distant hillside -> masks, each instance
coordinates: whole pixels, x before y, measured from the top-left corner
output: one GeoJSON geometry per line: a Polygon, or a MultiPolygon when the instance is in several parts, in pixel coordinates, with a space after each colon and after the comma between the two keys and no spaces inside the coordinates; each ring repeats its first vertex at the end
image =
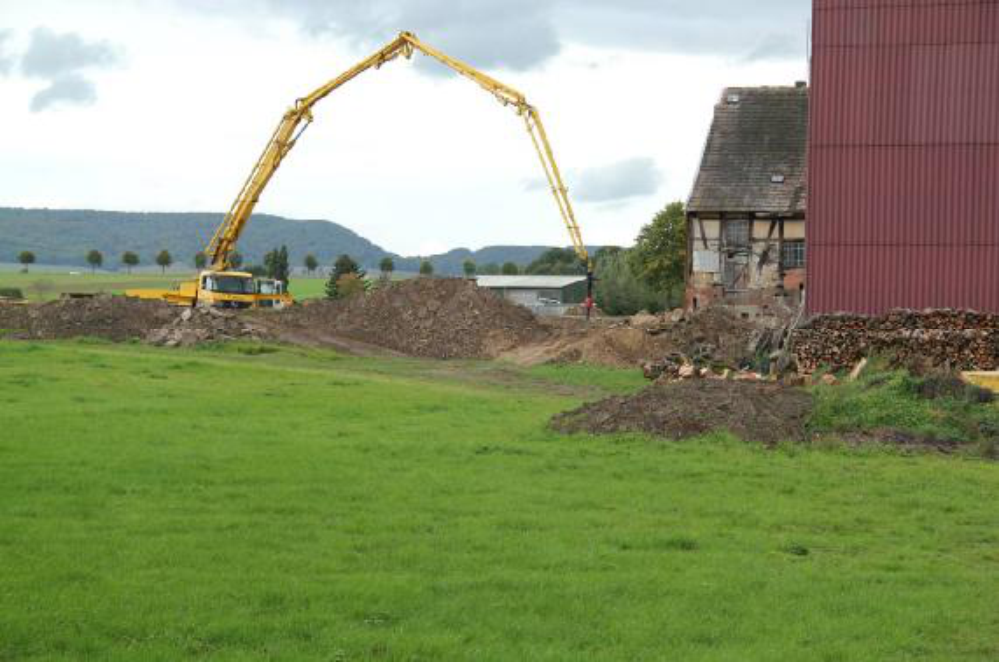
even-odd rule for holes
{"type": "MultiPolygon", "coordinates": [[[[88,250],[97,249],[105,255],[105,267],[115,268],[123,251],[138,252],[142,264],[151,265],[157,252],[167,248],[178,263],[193,264],[193,256],[206,245],[224,215],[209,213],[146,213],[87,210],[61,210],[6,208],[0,207],[0,262],[16,262],[18,254],[25,250],[32,251],[39,263],[83,267],[88,250]]],[[[300,266],[307,252],[315,254],[321,265],[329,266],[339,254],[349,254],[370,270],[375,270],[383,257],[392,257],[399,271],[417,271],[421,258],[400,256],[386,250],[337,223],[321,220],[293,220],[271,215],[255,215],[240,241],[239,248],[247,263],[259,263],[266,251],[283,244],[288,246],[293,266],[300,266]]],[[[459,249],[429,257],[438,274],[461,274],[463,261],[470,258],[478,264],[513,262],[525,266],[549,247],[542,246],[491,246],[475,251],[459,249]]]]}

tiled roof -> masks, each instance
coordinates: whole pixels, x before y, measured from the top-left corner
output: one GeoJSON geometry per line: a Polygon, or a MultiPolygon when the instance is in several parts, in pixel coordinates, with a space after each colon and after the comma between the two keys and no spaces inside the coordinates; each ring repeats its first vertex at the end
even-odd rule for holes
{"type": "Polygon", "coordinates": [[[806,205],[806,180],[808,113],[808,87],[758,87],[754,88],[727,88],[715,108],[714,118],[696,181],[687,207],[691,212],[754,212],[787,213],[804,212],[806,205]]]}

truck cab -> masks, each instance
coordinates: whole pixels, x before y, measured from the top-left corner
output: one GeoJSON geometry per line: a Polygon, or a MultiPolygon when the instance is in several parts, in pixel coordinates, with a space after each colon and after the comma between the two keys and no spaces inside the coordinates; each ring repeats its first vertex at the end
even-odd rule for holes
{"type": "Polygon", "coordinates": [[[197,283],[196,305],[209,307],[238,309],[251,308],[256,304],[256,287],[253,275],[245,272],[227,271],[204,271],[200,273],[197,283]]]}

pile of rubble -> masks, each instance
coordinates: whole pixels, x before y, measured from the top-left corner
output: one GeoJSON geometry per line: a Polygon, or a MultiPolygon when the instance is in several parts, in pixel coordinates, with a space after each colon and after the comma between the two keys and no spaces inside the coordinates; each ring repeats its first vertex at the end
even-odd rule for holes
{"type": "Polygon", "coordinates": [[[801,372],[810,373],[822,366],[838,370],[853,367],[863,358],[878,355],[888,356],[900,364],[924,363],[959,370],[978,370],[987,371],[999,369],[999,315],[957,310],[942,309],[925,311],[895,310],[882,316],[872,317],[849,314],[822,315],[807,321],[793,333],[792,352],[801,372]]]}
{"type": "Polygon", "coordinates": [[[237,340],[248,340],[255,341],[268,339],[268,333],[261,327],[241,315],[212,308],[186,308],[169,323],[146,333],[143,338],[145,342],[155,345],[170,347],[179,346],[190,346],[204,343],[237,340]]]}
{"type": "Polygon", "coordinates": [[[751,363],[760,337],[767,329],[756,322],[743,319],[733,311],[718,307],[691,312],[675,311],[658,315],[643,313],[621,320],[599,319],[586,328],[571,320],[544,320],[553,330],[551,341],[542,346],[525,348],[512,354],[509,358],[524,363],[547,362],[559,364],[585,363],[618,367],[638,367],[676,353],[697,358],[704,363],[720,370],[727,368],[734,370],[751,363]]]}
{"type": "Polygon", "coordinates": [[[528,309],[504,300],[466,280],[419,278],[388,285],[365,295],[358,295],[340,300],[317,300],[276,313],[281,325],[287,328],[321,328],[335,335],[382,347],[412,356],[444,359],[467,358],[492,358],[516,346],[545,339],[549,332],[528,309]]]}

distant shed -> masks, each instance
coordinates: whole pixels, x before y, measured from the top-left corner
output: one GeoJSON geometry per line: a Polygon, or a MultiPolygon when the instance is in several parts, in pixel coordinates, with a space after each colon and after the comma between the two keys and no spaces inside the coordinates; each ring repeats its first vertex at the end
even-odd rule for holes
{"type": "Polygon", "coordinates": [[[585,301],[587,290],[586,276],[559,276],[523,275],[521,276],[477,276],[476,281],[479,286],[491,290],[500,296],[519,304],[536,309],[541,308],[555,308],[581,304],[585,301]]]}

